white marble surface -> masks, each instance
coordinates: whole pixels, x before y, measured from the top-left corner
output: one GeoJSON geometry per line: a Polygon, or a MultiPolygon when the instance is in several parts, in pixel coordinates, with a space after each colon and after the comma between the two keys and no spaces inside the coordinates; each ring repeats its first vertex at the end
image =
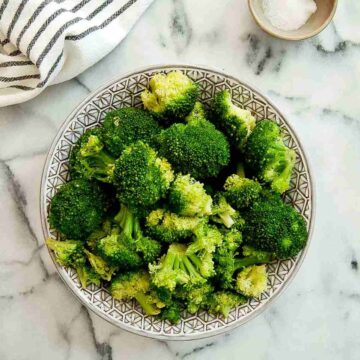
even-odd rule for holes
{"type": "Polygon", "coordinates": [[[319,359],[356,360],[360,358],[360,246],[360,106],[360,3],[356,0],[341,0],[334,22],[320,36],[304,42],[290,43],[274,39],[261,32],[250,17],[245,0],[156,0],[125,41],[107,57],[76,79],[50,88],[37,98],[24,104],[0,109],[0,360],[50,359],[55,360],[127,359],[230,359],[319,359]],[[138,67],[158,63],[196,63],[217,67],[256,86],[275,101],[296,130],[309,156],[317,189],[317,211],[314,235],[307,258],[291,286],[269,309],[246,325],[226,335],[197,342],[165,342],[142,338],[113,327],[82,307],[66,288],[57,275],[43,244],[39,215],[39,190],[41,173],[47,150],[62,121],[87,94],[114,77],[138,67]]]}

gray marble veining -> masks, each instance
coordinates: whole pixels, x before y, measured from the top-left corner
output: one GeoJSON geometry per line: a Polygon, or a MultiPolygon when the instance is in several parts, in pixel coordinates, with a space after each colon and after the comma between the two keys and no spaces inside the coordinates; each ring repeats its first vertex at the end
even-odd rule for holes
{"type": "Polygon", "coordinates": [[[0,109],[0,231],[1,235],[0,268],[0,360],[57,359],[148,359],[221,359],[225,358],[272,359],[318,359],[357,360],[360,356],[360,342],[358,334],[360,321],[360,221],[360,108],[358,101],[360,94],[360,3],[355,0],[340,1],[334,21],[322,34],[310,40],[294,43],[273,39],[259,30],[250,16],[245,0],[156,0],[129,35],[112,53],[76,79],[49,88],[37,98],[23,104],[0,109]],[[82,307],[61,282],[43,245],[39,214],[39,191],[42,168],[47,150],[61,123],[72,110],[87,94],[114,77],[142,66],[159,63],[193,63],[216,67],[236,76],[257,87],[277,104],[296,131],[307,153],[313,172],[317,194],[317,213],[313,240],[302,268],[286,292],[264,313],[244,326],[226,335],[201,341],[181,343],[165,342],[142,338],[115,328],[82,307]]]}

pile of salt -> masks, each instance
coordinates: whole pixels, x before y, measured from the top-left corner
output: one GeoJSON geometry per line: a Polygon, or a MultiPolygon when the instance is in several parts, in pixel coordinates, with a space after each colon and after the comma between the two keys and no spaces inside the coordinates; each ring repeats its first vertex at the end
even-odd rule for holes
{"type": "Polygon", "coordinates": [[[273,26],[281,30],[287,31],[296,30],[305,24],[309,18],[317,9],[316,3],[312,0],[263,0],[263,7],[264,13],[273,26]]]}

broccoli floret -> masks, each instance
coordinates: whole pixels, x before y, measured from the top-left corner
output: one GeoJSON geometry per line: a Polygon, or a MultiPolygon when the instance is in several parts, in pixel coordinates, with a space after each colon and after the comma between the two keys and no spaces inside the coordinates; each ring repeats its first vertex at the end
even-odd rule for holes
{"type": "Polygon", "coordinates": [[[86,244],[90,250],[95,251],[98,241],[112,233],[112,224],[111,220],[107,219],[103,222],[103,223],[101,228],[97,229],[91,233],[87,239],[86,244]]]}
{"type": "Polygon", "coordinates": [[[183,216],[202,217],[210,215],[212,207],[212,198],[208,195],[204,189],[203,184],[190,177],[190,175],[180,175],[177,176],[170,189],[169,197],[169,201],[171,208],[174,212],[183,216]]]}
{"type": "Polygon", "coordinates": [[[223,237],[220,231],[215,226],[206,224],[202,224],[193,230],[194,235],[194,241],[189,245],[187,250],[187,254],[192,254],[204,251],[211,253],[213,253],[217,246],[221,245],[222,241],[223,241],[223,237]]]}
{"type": "Polygon", "coordinates": [[[247,267],[238,273],[236,278],[235,289],[240,293],[248,297],[257,297],[261,295],[266,289],[267,285],[267,274],[265,265],[255,266],[256,265],[247,267]]]}
{"type": "Polygon", "coordinates": [[[129,272],[117,275],[112,281],[110,285],[110,292],[113,298],[120,300],[136,299],[144,311],[148,315],[158,315],[163,307],[165,306],[150,288],[150,279],[148,273],[142,270],[129,272]]]}
{"type": "Polygon", "coordinates": [[[193,122],[197,122],[206,121],[206,112],[201,102],[197,101],[194,106],[192,110],[189,115],[185,118],[185,121],[188,123],[193,122]]]}
{"type": "Polygon", "coordinates": [[[91,183],[85,180],[80,179],[73,180],[61,186],[59,190],[52,199],[48,219],[51,227],[64,235],[69,239],[84,240],[95,230],[99,228],[106,215],[107,204],[107,200],[105,195],[97,184],[91,183]]]}
{"type": "Polygon", "coordinates": [[[194,120],[186,124],[174,124],[161,132],[157,138],[159,143],[159,154],[169,160],[175,170],[183,174],[189,174],[199,180],[217,176],[222,169],[230,162],[230,148],[226,137],[209,122],[205,120],[194,120]]]}
{"type": "Polygon", "coordinates": [[[85,249],[84,251],[87,256],[87,257],[92,268],[103,280],[110,281],[114,273],[119,269],[115,266],[109,265],[103,258],[97,255],[96,255],[85,249]]]}
{"type": "Polygon", "coordinates": [[[203,222],[203,219],[194,217],[182,217],[176,214],[170,212],[164,209],[156,209],[149,214],[146,219],[146,224],[145,224],[147,233],[159,240],[164,242],[171,243],[185,239],[191,236],[193,231],[197,226],[203,222]]]}
{"type": "Polygon", "coordinates": [[[211,294],[207,302],[207,307],[210,313],[217,314],[221,314],[225,318],[227,318],[231,310],[237,306],[246,303],[246,298],[240,295],[225,291],[219,291],[211,294]]]}
{"type": "Polygon", "coordinates": [[[297,255],[305,246],[307,239],[307,230],[304,218],[292,207],[282,202],[281,197],[275,194],[265,193],[261,198],[252,205],[252,207],[242,213],[245,220],[245,224],[243,232],[244,238],[244,243],[256,249],[273,253],[276,258],[281,259],[291,257],[297,255]]]}
{"type": "Polygon", "coordinates": [[[56,261],[61,265],[67,267],[72,267],[76,268],[81,267],[85,264],[86,260],[83,243],[80,241],[73,240],[59,241],[50,238],[46,240],[46,245],[54,252],[56,261]]]}
{"type": "Polygon", "coordinates": [[[126,147],[139,140],[149,144],[149,145],[153,145],[153,137],[159,133],[161,129],[159,125],[148,112],[137,108],[121,108],[107,113],[103,125],[103,138],[106,147],[115,158],[118,158],[126,147]]]}
{"type": "Polygon", "coordinates": [[[255,127],[256,121],[249,110],[242,109],[234,104],[232,101],[230,92],[228,90],[224,90],[217,93],[214,98],[212,106],[213,114],[213,121],[217,127],[227,135],[231,144],[238,148],[242,149],[247,139],[251,132],[255,127]]]}
{"type": "Polygon", "coordinates": [[[82,164],[83,158],[80,153],[81,147],[88,142],[90,136],[94,136],[102,140],[103,134],[103,128],[95,128],[87,130],[77,141],[76,144],[72,147],[69,159],[69,167],[70,175],[72,180],[79,178],[84,178],[84,169],[82,164]]]}
{"type": "Polygon", "coordinates": [[[285,145],[281,136],[280,129],[276,123],[269,120],[263,120],[257,125],[247,142],[244,154],[246,165],[257,178],[261,181],[269,184],[274,191],[282,193],[290,188],[290,181],[296,158],[295,151],[289,148],[285,145]]]}
{"type": "Polygon", "coordinates": [[[242,223],[243,221],[239,213],[227,202],[225,197],[221,194],[218,194],[215,198],[215,205],[213,206],[211,220],[217,223],[222,224],[227,228],[231,228],[234,224],[238,227],[242,227],[242,223]]]}
{"type": "Polygon", "coordinates": [[[87,265],[82,265],[84,266],[77,267],[76,270],[79,277],[80,283],[83,289],[84,288],[85,288],[91,284],[93,284],[97,286],[100,286],[100,275],[95,272],[93,268],[92,268],[87,265]]]}
{"type": "Polygon", "coordinates": [[[180,303],[173,300],[170,304],[165,306],[162,310],[160,316],[161,320],[167,320],[172,324],[177,324],[180,322],[181,318],[181,305],[180,303]]]}
{"type": "Polygon", "coordinates": [[[145,209],[151,206],[164,196],[169,188],[170,184],[174,180],[174,175],[170,165],[165,159],[159,158],[156,152],[145,143],[140,141],[126,148],[121,156],[116,162],[114,175],[119,194],[118,196],[121,202],[128,206],[134,211],[141,213],[145,209]]]}
{"type": "Polygon", "coordinates": [[[198,96],[198,86],[188,77],[180,71],[173,71],[167,74],[157,74],[153,76],[149,83],[151,90],[152,91],[146,90],[140,95],[145,108],[167,124],[181,120],[190,113],[195,103],[198,96]]]}
{"type": "Polygon", "coordinates": [[[164,287],[172,291],[174,290],[177,285],[186,284],[196,284],[203,283],[207,280],[202,275],[209,266],[208,261],[212,262],[212,258],[201,258],[194,254],[187,254],[187,245],[175,243],[170,245],[168,251],[160,260],[158,264],[149,264],[149,268],[152,281],[156,287],[164,287]]]}
{"type": "Polygon", "coordinates": [[[260,184],[257,181],[241,177],[235,174],[233,174],[226,179],[224,186],[225,191],[224,195],[226,199],[231,205],[237,209],[242,209],[250,206],[259,196],[262,189],[260,184]]]}
{"type": "Polygon", "coordinates": [[[197,285],[186,285],[179,287],[176,291],[176,295],[180,300],[186,304],[186,310],[191,314],[195,314],[199,310],[205,307],[207,302],[210,295],[214,290],[213,286],[207,282],[197,285]]]}

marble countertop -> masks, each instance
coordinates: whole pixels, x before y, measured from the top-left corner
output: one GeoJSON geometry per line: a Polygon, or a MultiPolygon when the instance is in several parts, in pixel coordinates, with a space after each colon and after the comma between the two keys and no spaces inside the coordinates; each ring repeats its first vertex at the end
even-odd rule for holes
{"type": "Polygon", "coordinates": [[[360,324],[360,220],[360,31],[359,27],[360,3],[356,0],[340,1],[334,22],[319,36],[303,42],[292,43],[274,39],[260,31],[250,16],[245,0],[155,0],[124,42],[103,60],[75,79],[49,88],[36,98],[23,104],[0,109],[0,360],[50,359],[55,360],[127,359],[228,359],[333,359],[356,360],[360,358],[359,328],[360,324]],[[159,63],[194,63],[215,67],[234,75],[257,87],[278,105],[296,131],[308,155],[316,185],[316,218],[312,244],[301,269],[290,286],[269,309],[247,324],[226,335],[195,342],[164,342],[139,337],[116,328],[86,310],[69,292],[58,276],[43,243],[39,214],[39,188],[42,169],[47,151],[63,120],[81,100],[105,82],[137,67],[159,63]]]}

